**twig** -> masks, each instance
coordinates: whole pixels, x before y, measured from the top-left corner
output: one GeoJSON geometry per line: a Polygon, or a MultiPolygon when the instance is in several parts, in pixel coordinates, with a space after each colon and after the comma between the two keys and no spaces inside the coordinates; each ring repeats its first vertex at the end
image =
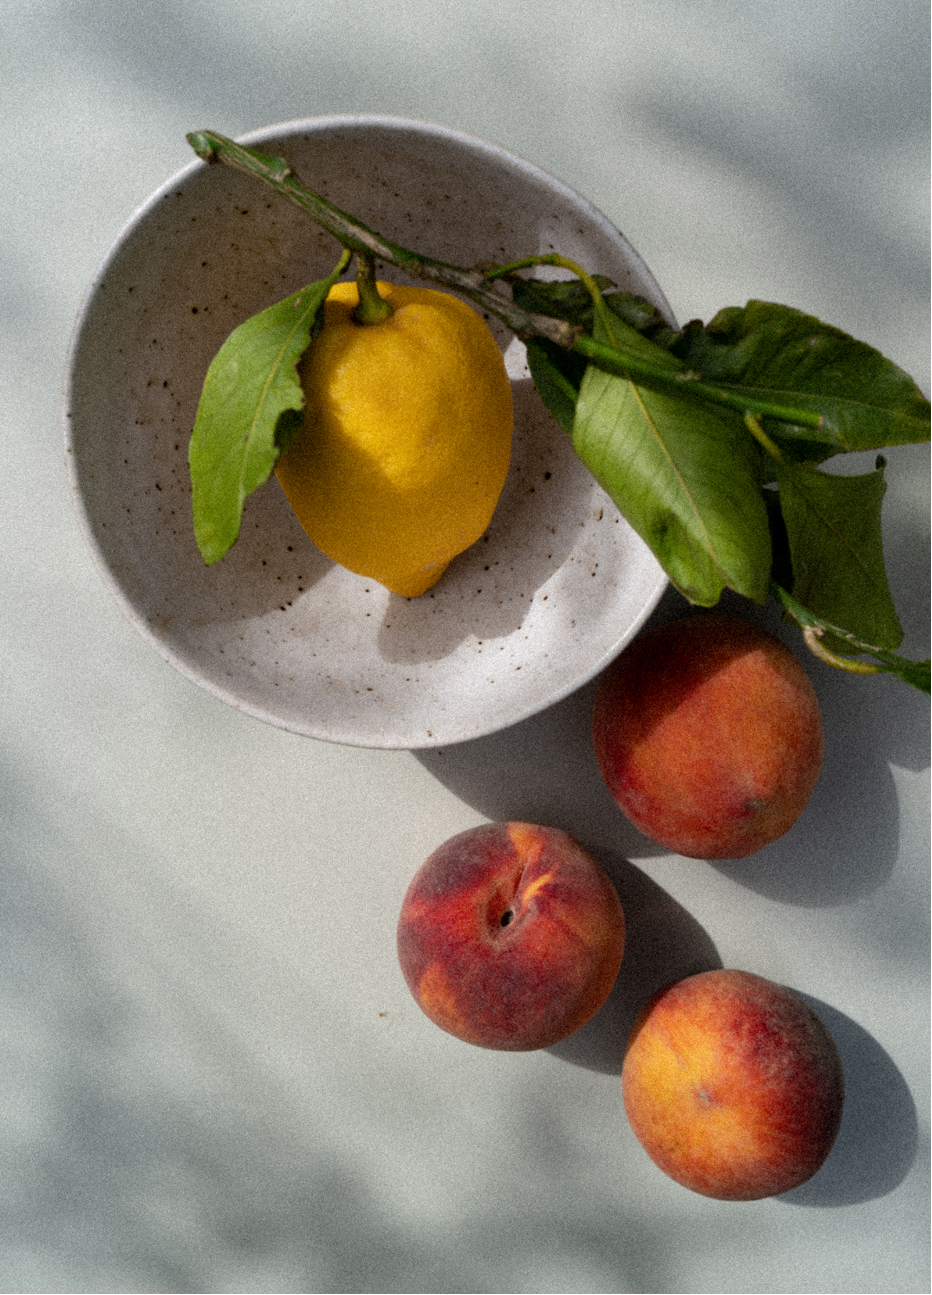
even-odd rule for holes
{"type": "Polygon", "coordinates": [[[732,409],[747,417],[767,417],[822,433],[818,439],[837,446],[838,438],[823,429],[823,417],[814,411],[782,406],[738,391],[703,382],[700,375],[667,368],[630,349],[598,342],[579,327],[553,317],[524,311],[490,285],[486,275],[495,276],[496,267],[467,270],[428,257],[389,241],[299,182],[283,158],[275,158],[239,144],[213,131],[196,131],[187,135],[188,142],[205,163],[219,162],[257,178],[298,205],[345,247],[400,268],[408,275],[454,288],[501,321],[522,340],[540,337],[583,355],[601,369],[628,379],[634,378],[649,388],[732,409]]]}
{"type": "Polygon", "coordinates": [[[391,242],[301,184],[283,159],[271,157],[240,145],[212,131],[198,131],[188,135],[187,140],[198,155],[207,163],[219,162],[263,181],[306,211],[343,246],[404,270],[410,276],[442,284],[465,295],[500,320],[520,338],[545,337],[563,347],[570,347],[581,330],[563,321],[521,310],[500,292],[488,286],[482,271],[464,269],[427,257],[391,242]]]}

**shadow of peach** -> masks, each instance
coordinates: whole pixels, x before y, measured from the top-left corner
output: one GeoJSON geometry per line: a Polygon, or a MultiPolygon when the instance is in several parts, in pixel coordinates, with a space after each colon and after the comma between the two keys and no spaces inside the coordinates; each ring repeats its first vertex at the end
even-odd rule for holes
{"type": "Polygon", "coordinates": [[[916,1108],[906,1082],[889,1055],[866,1030],[838,1010],[805,993],[796,992],[816,1012],[833,1035],[841,1055],[845,1073],[845,1101],[840,1131],[827,1161],[809,1181],[777,1198],[785,1204],[812,1207],[839,1207],[857,1204],[889,1194],[906,1176],[917,1155],[918,1125],[916,1108]]]}
{"type": "Polygon", "coordinates": [[[875,753],[865,750],[862,764],[848,754],[837,760],[843,742],[827,729],[828,763],[803,814],[786,835],[746,860],[709,860],[710,865],[733,881],[769,898],[807,907],[822,907],[848,903],[879,889],[891,875],[897,859],[899,812],[895,785],[888,765],[875,753]]]}
{"type": "Polygon", "coordinates": [[[774,602],[760,609],[735,595],[725,594],[721,608],[761,625],[786,643],[810,674],[821,708],[826,741],[823,767],[814,791],[798,822],[781,838],[748,859],[710,861],[710,865],[739,884],[770,898],[810,908],[847,903],[878,890],[892,873],[898,855],[900,830],[899,800],[889,762],[912,768],[927,767],[928,757],[929,712],[914,690],[888,676],[854,677],[823,664],[807,652],[796,629],[782,625],[774,602]]]}
{"type": "Polygon", "coordinates": [[[619,854],[645,856],[667,853],[638,832],[611,798],[598,770],[591,742],[591,711],[597,685],[595,680],[547,710],[498,733],[453,746],[414,752],[420,763],[457,796],[492,821],[521,820],[565,829],[591,851],[596,847],[618,850],[619,854]]]}
{"type": "Polygon", "coordinates": [[[689,912],[641,870],[624,859],[598,854],[598,860],[610,877],[619,894],[625,914],[627,938],[620,974],[605,1004],[588,1023],[570,1037],[548,1050],[553,1056],[585,1068],[620,1076],[626,1044],[635,1018],[647,999],[663,986],[698,972],[722,968],[722,961],[710,936],[689,912]]]}

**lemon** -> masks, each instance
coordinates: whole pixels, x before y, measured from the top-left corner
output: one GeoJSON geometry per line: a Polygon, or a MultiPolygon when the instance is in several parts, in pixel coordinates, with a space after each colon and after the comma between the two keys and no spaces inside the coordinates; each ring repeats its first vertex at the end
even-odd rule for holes
{"type": "Polygon", "coordinates": [[[280,459],[275,472],[296,515],[313,542],[334,561],[407,597],[419,596],[436,583],[451,559],[477,541],[489,524],[508,472],[513,416],[510,385],[499,349],[483,319],[460,299],[436,290],[378,282],[378,292],[393,309],[386,321],[361,326],[351,316],[359,298],[355,282],[335,284],[324,303],[324,327],[301,361],[300,373],[305,399],[304,424],[293,445],[280,459]]]}

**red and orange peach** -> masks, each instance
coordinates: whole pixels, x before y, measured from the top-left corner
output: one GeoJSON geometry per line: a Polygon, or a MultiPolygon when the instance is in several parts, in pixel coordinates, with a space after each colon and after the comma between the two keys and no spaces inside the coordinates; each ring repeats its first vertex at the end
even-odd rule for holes
{"type": "Polygon", "coordinates": [[[819,704],[804,668],[780,640],[753,624],[731,616],[700,613],[663,626],[635,640],[605,672],[598,688],[593,717],[594,751],[604,779],[615,800],[639,830],[662,845],[685,856],[708,859],[744,858],[779,838],[794,824],[811,796],[822,765],[824,740],[819,704]]]}
{"type": "Polygon", "coordinates": [[[624,915],[616,892],[604,871],[572,837],[558,829],[511,821],[466,830],[443,843],[418,870],[404,898],[398,926],[398,954],[402,972],[415,1000],[433,1022],[461,1040],[483,1047],[517,1051],[551,1047],[583,1025],[600,1008],[617,978],[625,942],[624,915]]]}
{"type": "Polygon", "coordinates": [[[700,973],[666,987],[651,998],[634,1023],[626,1051],[622,1079],[624,1106],[635,1134],[650,1157],[672,1179],[698,1193],[723,1200],[754,1200],[785,1192],[807,1181],[825,1161],[840,1127],[844,1093],[844,1074],[834,1039],[817,1015],[796,995],[784,987],[747,972],[728,970],[700,973]]]}

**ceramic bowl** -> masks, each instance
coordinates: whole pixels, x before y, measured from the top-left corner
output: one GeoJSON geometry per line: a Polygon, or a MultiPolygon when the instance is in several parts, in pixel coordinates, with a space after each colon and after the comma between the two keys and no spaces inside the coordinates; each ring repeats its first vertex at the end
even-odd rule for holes
{"type": "MultiPolygon", "coordinates": [[[[124,612],[166,661],[219,699],[259,719],[314,738],[367,747],[414,749],[455,743],[505,728],[564,697],[599,672],[639,630],[667,583],[654,558],[587,472],[533,390],[520,343],[493,323],[514,386],[515,430],[511,473],[486,536],[452,563],[433,591],[409,601],[333,564],[306,538],[274,477],[246,501],[241,537],[225,559],[207,568],[193,537],[187,449],[201,387],[210,361],[228,334],[250,315],[330,272],[340,248],[299,209],[244,175],[195,160],[151,197],[121,233],[88,293],[79,317],[69,361],[66,401],[68,459],[79,514],[102,575],[124,612]]],[[[507,260],[555,249],[655,303],[673,321],[656,283],[626,240],[590,203],[543,171],[496,146],[440,126],[382,116],[340,116],[292,122],[255,132],[241,141],[286,158],[303,182],[395,241],[458,265],[507,260]]],[[[407,281],[389,268],[382,277],[407,281]]]]}

